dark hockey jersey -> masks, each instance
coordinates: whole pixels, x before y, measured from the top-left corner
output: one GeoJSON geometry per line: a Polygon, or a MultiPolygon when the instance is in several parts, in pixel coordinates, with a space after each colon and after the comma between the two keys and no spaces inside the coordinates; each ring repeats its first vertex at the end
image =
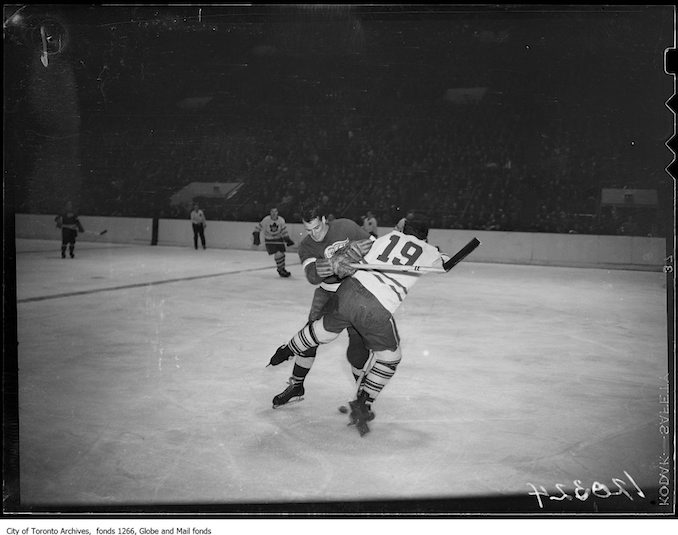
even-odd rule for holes
{"type": "Polygon", "coordinates": [[[84,232],[84,230],[80,222],[77,214],[71,211],[68,211],[60,215],[56,216],[55,220],[58,228],[69,229],[84,232]]]}
{"type": "MultiPolygon", "coordinates": [[[[302,266],[305,269],[310,264],[321,258],[329,258],[333,256],[336,251],[347,245],[350,241],[367,239],[371,236],[352,220],[343,218],[336,219],[328,223],[329,228],[325,236],[322,241],[316,242],[309,234],[301,241],[298,252],[302,266]]],[[[341,280],[335,276],[324,278],[320,286],[330,291],[336,291],[341,280]]]]}

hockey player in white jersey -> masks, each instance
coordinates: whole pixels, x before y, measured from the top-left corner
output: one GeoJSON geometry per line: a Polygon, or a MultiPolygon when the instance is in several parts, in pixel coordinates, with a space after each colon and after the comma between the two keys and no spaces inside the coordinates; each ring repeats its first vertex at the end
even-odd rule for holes
{"type": "Polygon", "coordinates": [[[369,251],[361,258],[353,258],[351,251],[332,256],[332,269],[340,277],[344,277],[337,291],[338,307],[321,318],[306,325],[286,344],[279,347],[268,364],[275,366],[318,345],[328,343],[336,339],[342,330],[351,326],[359,332],[373,356],[365,370],[357,391],[356,399],[350,402],[351,411],[350,422],[357,425],[361,435],[369,431],[366,423],[374,418],[371,408],[378,395],[394,375],[401,359],[400,340],[393,314],[422,274],[415,271],[388,271],[388,266],[423,266],[442,267],[445,259],[437,248],[427,243],[428,221],[425,217],[416,216],[405,223],[404,232],[394,231],[374,241],[369,251]],[[349,265],[356,260],[363,263],[385,266],[383,270],[357,270],[349,265]]]}
{"type": "Polygon", "coordinates": [[[280,276],[284,278],[290,277],[290,272],[286,270],[285,263],[286,246],[293,246],[294,242],[289,236],[285,220],[279,213],[277,208],[273,207],[270,211],[270,214],[266,216],[257,224],[253,233],[253,246],[259,246],[261,242],[259,233],[264,232],[264,243],[268,254],[274,256],[277,271],[280,276]]]}

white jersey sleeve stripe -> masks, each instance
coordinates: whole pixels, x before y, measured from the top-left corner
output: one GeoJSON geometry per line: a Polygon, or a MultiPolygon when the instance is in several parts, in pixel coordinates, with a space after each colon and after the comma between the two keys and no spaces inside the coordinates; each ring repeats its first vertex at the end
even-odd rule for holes
{"type": "Polygon", "coordinates": [[[391,278],[382,273],[372,272],[374,273],[369,273],[372,275],[382,284],[386,287],[391,289],[401,303],[407,294],[407,290],[401,285],[391,278]],[[401,289],[401,291],[396,287],[396,283],[401,289]],[[385,278],[391,281],[390,284],[385,278]],[[401,292],[406,294],[402,296],[401,292]]]}

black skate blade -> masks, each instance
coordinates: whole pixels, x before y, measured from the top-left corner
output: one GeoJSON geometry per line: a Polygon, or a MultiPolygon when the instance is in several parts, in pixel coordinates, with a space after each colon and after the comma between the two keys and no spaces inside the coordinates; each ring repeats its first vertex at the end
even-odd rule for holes
{"type": "Polygon", "coordinates": [[[366,422],[364,421],[352,421],[347,424],[347,426],[353,426],[355,425],[361,437],[370,432],[370,430],[366,422]]]}
{"type": "Polygon", "coordinates": [[[271,408],[276,409],[295,403],[305,400],[303,396],[299,396],[301,397],[296,397],[292,398],[286,403],[279,405],[277,405],[273,404],[271,408]]]}

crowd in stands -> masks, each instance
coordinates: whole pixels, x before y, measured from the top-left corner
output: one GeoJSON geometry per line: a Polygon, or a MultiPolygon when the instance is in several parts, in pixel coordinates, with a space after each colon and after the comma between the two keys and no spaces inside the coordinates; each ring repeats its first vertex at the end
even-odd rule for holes
{"type": "MultiPolygon", "coordinates": [[[[239,86],[215,93],[191,110],[166,97],[153,104],[153,88],[145,85],[131,96],[124,87],[102,91],[98,109],[82,111],[78,151],[82,185],[80,211],[98,215],[187,218],[190,207],[171,204],[172,195],[192,182],[240,182],[244,185],[229,199],[197,198],[209,219],[258,221],[275,205],[289,222],[299,222],[302,205],[319,204],[336,217],[348,217],[359,222],[369,209],[383,226],[393,225],[412,207],[428,214],[434,228],[601,234],[664,235],[666,215],[658,208],[641,209],[600,205],[602,187],[657,188],[666,177],[648,169],[662,167],[637,156],[623,125],[624,109],[605,108],[604,98],[588,109],[579,109],[576,87],[563,93],[573,95],[569,101],[552,101],[545,93],[495,90],[490,82],[473,73],[465,83],[488,83],[487,93],[477,101],[453,102],[446,100],[438,69],[361,84],[349,78],[354,66],[345,67],[346,79],[330,69],[323,79],[311,65],[308,70],[320,77],[290,76],[284,65],[272,72],[270,63],[239,86]]],[[[477,55],[460,55],[467,60],[467,72],[474,73],[472,62],[477,55]]],[[[358,80],[371,80],[376,74],[354,74],[358,80]]]]}
{"type": "MultiPolygon", "coordinates": [[[[549,130],[526,124],[519,105],[506,114],[506,102],[483,102],[461,105],[439,100],[402,109],[383,102],[368,102],[363,109],[345,109],[340,102],[317,109],[307,106],[299,113],[272,106],[261,106],[255,111],[242,102],[227,117],[207,114],[152,117],[139,129],[138,119],[119,118],[103,130],[94,117],[86,127],[96,134],[89,136],[91,154],[86,166],[91,169],[85,189],[90,192],[88,210],[109,210],[112,215],[186,217],[185,206],[171,206],[170,196],[190,182],[244,182],[237,195],[229,199],[199,199],[211,219],[258,221],[275,204],[288,221],[299,221],[301,205],[317,203],[337,217],[348,217],[358,221],[370,209],[382,225],[393,225],[412,207],[429,214],[433,227],[538,232],[662,235],[657,210],[637,210],[600,206],[600,189],[610,177],[623,186],[637,187],[632,178],[640,169],[620,164],[625,156],[611,144],[594,152],[574,126],[568,131],[561,119],[549,130]]],[[[582,131],[594,139],[609,138],[598,124],[595,129],[582,131]]]]}

